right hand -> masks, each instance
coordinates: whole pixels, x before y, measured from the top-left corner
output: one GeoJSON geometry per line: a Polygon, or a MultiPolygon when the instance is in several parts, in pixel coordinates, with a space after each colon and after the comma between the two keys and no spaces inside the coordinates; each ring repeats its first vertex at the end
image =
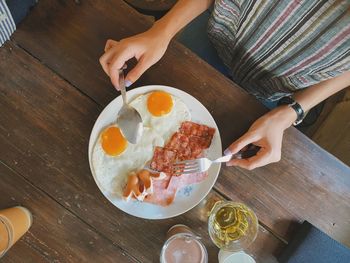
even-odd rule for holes
{"type": "Polygon", "coordinates": [[[136,66],[129,72],[125,78],[125,82],[127,87],[133,83],[149,68],[154,64],[159,61],[164,54],[170,41],[167,37],[165,37],[156,30],[151,28],[151,29],[145,32],[119,41],[107,40],[104,51],[106,52],[100,57],[100,63],[104,71],[110,78],[113,85],[119,90],[119,71],[126,63],[130,59],[134,57],[136,58],[138,62],[136,66]]]}
{"type": "Polygon", "coordinates": [[[228,149],[224,153],[225,155],[237,153],[249,144],[253,144],[260,147],[260,150],[255,154],[257,155],[244,159],[233,159],[226,164],[229,166],[238,166],[250,170],[272,163],[277,162],[281,159],[281,154],[283,135],[285,130],[290,127],[297,117],[294,110],[285,105],[276,108],[267,113],[254,122],[247,132],[241,137],[230,145],[228,149]]]}

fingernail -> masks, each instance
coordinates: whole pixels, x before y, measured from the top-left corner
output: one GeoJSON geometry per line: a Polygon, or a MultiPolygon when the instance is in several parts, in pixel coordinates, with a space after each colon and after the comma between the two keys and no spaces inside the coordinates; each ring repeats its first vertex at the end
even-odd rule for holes
{"type": "Polygon", "coordinates": [[[128,80],[125,80],[125,87],[128,87],[132,85],[132,82],[128,80]]]}
{"type": "Polygon", "coordinates": [[[224,151],[224,155],[230,155],[231,153],[230,149],[229,148],[224,151]]]}

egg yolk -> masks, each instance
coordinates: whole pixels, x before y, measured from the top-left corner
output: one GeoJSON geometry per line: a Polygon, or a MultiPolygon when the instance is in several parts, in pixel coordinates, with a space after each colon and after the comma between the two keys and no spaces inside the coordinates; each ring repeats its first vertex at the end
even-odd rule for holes
{"type": "Polygon", "coordinates": [[[114,126],[108,128],[103,131],[101,135],[102,143],[102,147],[106,154],[113,156],[116,156],[124,152],[127,146],[127,142],[123,135],[122,134],[119,128],[114,126]]]}
{"type": "Polygon", "coordinates": [[[173,106],[173,101],[171,95],[165,92],[161,91],[155,91],[150,94],[147,101],[147,107],[149,112],[154,116],[159,117],[167,114],[172,110],[173,106]]]}

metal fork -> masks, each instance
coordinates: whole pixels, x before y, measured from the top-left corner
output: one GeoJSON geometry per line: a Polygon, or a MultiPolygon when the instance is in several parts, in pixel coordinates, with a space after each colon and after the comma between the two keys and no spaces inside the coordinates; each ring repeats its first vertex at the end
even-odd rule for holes
{"type": "Polygon", "coordinates": [[[218,163],[227,162],[231,160],[232,159],[244,159],[249,158],[255,155],[259,151],[260,147],[252,144],[249,144],[248,146],[237,153],[232,155],[227,155],[219,158],[215,160],[211,160],[207,158],[202,158],[191,160],[187,160],[174,163],[173,167],[173,175],[178,176],[186,174],[190,174],[204,172],[208,170],[213,163],[218,163]]]}

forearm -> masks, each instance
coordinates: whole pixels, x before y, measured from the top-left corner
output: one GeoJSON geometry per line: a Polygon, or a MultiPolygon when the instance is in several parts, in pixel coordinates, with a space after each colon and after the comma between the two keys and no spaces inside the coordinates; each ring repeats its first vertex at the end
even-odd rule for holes
{"type": "MultiPolygon", "coordinates": [[[[301,106],[305,112],[310,110],[310,109],[329,97],[339,91],[345,88],[350,86],[350,71],[348,71],[339,76],[317,84],[309,87],[303,90],[296,92],[293,97],[301,106]]],[[[268,113],[267,116],[276,118],[282,123],[282,127],[287,128],[291,126],[297,117],[296,112],[289,106],[284,105],[276,108],[268,113]]]]}
{"type": "Polygon", "coordinates": [[[350,86],[350,71],[348,71],[336,77],[322,82],[307,88],[304,90],[295,93],[294,98],[302,107],[304,111],[307,111],[329,97],[341,90],[345,88],[350,86]]]}
{"type": "Polygon", "coordinates": [[[156,21],[152,29],[157,31],[162,34],[170,41],[179,31],[196,17],[210,7],[214,0],[196,0],[192,1],[188,0],[179,0],[173,8],[163,17],[160,20],[156,21]]]}

